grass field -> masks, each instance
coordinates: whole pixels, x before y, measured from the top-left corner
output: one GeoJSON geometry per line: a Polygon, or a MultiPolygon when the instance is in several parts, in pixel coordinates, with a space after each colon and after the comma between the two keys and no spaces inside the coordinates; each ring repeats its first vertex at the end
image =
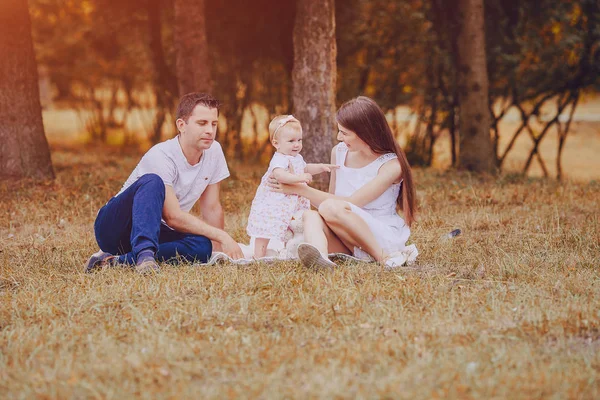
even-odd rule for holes
{"type": "MultiPolygon", "coordinates": [[[[117,191],[141,155],[97,148],[74,149],[54,147],[52,156],[58,179],[44,184],[0,182],[0,398],[302,398],[555,398],[591,399],[600,397],[600,183],[544,180],[509,175],[481,178],[462,173],[415,169],[421,211],[411,239],[421,251],[417,265],[390,273],[373,264],[345,264],[329,275],[305,271],[295,262],[268,265],[202,267],[189,265],[166,267],[156,276],[145,277],[128,270],[107,270],[89,276],[82,273],[81,265],[96,248],[91,228],[97,209],[117,191]],[[440,235],[459,227],[465,233],[452,241],[440,241],[440,235]]],[[[245,168],[229,163],[236,175],[222,185],[227,228],[238,241],[246,241],[245,220],[262,168],[245,168]]]]}

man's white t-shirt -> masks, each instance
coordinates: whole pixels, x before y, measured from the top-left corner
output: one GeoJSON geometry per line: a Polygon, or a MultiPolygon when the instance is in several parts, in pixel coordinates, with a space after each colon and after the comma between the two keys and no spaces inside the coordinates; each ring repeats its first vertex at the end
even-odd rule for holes
{"type": "Polygon", "coordinates": [[[153,173],[161,177],[165,185],[171,186],[175,193],[182,211],[189,212],[205,190],[208,185],[217,183],[230,176],[224,154],[221,146],[218,142],[214,141],[210,148],[204,151],[199,163],[195,165],[190,165],[184,155],[177,136],[154,146],[144,155],[117,195],[121,193],[141,177],[146,174],[153,173]]]}

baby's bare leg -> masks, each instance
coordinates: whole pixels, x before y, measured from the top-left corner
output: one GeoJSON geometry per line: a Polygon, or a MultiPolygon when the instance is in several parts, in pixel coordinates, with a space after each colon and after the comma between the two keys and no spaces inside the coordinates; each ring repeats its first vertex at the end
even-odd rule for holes
{"type": "Polygon", "coordinates": [[[267,249],[268,244],[270,240],[271,239],[265,238],[255,238],[255,243],[254,258],[260,258],[265,257],[267,249]]]}

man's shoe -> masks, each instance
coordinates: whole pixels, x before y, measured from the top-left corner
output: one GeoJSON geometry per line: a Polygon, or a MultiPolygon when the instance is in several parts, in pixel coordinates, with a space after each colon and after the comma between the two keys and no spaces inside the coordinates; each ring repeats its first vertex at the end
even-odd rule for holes
{"type": "Polygon", "coordinates": [[[135,269],[137,273],[143,274],[147,274],[158,273],[160,270],[159,266],[155,260],[153,259],[146,259],[140,263],[135,265],[135,269]]]}
{"type": "Polygon", "coordinates": [[[111,260],[116,257],[108,253],[104,252],[101,250],[93,254],[88,260],[84,266],[84,273],[90,273],[103,267],[109,265],[111,260]]]}
{"type": "Polygon", "coordinates": [[[320,253],[320,251],[314,246],[310,244],[306,243],[301,243],[298,248],[298,255],[300,260],[304,266],[310,269],[319,270],[331,270],[337,265],[331,261],[320,253]]]}

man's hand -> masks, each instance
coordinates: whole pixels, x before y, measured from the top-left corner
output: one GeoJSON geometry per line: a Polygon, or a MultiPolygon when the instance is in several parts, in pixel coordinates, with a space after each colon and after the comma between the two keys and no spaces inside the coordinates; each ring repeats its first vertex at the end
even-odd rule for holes
{"type": "Polygon", "coordinates": [[[223,252],[222,246],[221,243],[215,240],[211,240],[212,244],[212,248],[213,252],[223,252]]]}
{"type": "Polygon", "coordinates": [[[242,251],[240,247],[236,241],[227,234],[225,232],[224,235],[220,242],[222,246],[222,251],[234,260],[243,258],[244,256],[242,251]]]}

